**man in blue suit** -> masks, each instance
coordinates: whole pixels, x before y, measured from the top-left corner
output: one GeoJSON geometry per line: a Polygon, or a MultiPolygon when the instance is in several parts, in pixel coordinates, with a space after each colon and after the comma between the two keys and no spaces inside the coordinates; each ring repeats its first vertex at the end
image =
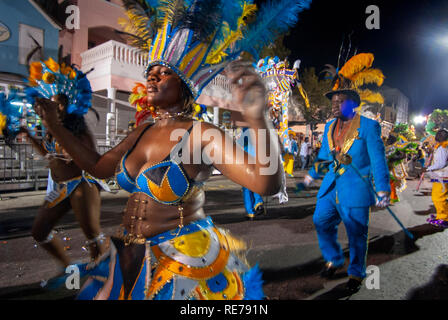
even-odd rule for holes
{"type": "Polygon", "coordinates": [[[366,276],[366,263],[368,240],[368,230],[370,207],[376,203],[378,207],[386,207],[389,203],[390,186],[389,181],[389,172],[386,161],[384,145],[381,139],[381,129],[378,122],[364,117],[355,112],[355,108],[360,105],[360,97],[356,91],[348,89],[329,92],[327,96],[331,101],[333,114],[335,118],[326,124],[321,148],[314,164],[305,178],[304,184],[308,186],[324,172],[326,172],[317,196],[317,202],[313,220],[317,232],[320,249],[327,264],[321,275],[330,279],[336,270],[344,265],[344,257],[343,252],[337,240],[337,232],[340,222],[344,222],[349,240],[350,262],[347,272],[350,278],[345,287],[352,293],[357,292],[360,288],[363,280],[366,276]],[[371,189],[373,184],[379,196],[377,200],[371,189]]]}
{"type": "MultiPolygon", "coordinates": [[[[244,187],[242,187],[244,203],[246,212],[247,213],[246,218],[251,221],[254,220],[255,216],[266,214],[266,210],[264,206],[264,202],[262,196],[244,187]]],[[[242,130],[241,136],[237,139],[237,143],[241,145],[246,152],[250,155],[254,157],[256,156],[254,144],[251,141],[249,132],[247,127],[243,127],[242,130]]]]}

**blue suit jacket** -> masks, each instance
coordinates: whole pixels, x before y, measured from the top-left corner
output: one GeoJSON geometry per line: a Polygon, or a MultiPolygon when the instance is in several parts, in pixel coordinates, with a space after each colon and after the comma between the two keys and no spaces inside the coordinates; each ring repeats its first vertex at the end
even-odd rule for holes
{"type": "MultiPolygon", "coordinates": [[[[327,123],[325,127],[322,145],[317,158],[313,166],[308,174],[315,179],[320,177],[320,169],[325,166],[328,171],[324,177],[318,195],[318,199],[322,197],[335,187],[337,198],[340,204],[347,207],[367,207],[375,204],[375,199],[374,194],[370,191],[368,186],[360,177],[351,165],[347,165],[341,164],[335,173],[335,158],[333,138],[333,132],[336,121],[336,118],[327,123]]],[[[381,139],[381,129],[378,122],[359,115],[356,115],[353,119],[345,140],[344,145],[341,151],[351,156],[353,165],[369,183],[373,182],[377,192],[384,191],[390,192],[389,175],[385,154],[385,150],[384,145],[381,139]]]]}

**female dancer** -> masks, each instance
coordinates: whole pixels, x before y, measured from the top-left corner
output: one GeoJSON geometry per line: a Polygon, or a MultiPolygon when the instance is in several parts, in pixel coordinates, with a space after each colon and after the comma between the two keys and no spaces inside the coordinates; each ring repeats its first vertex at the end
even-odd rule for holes
{"type": "MultiPolygon", "coordinates": [[[[252,166],[246,158],[244,165],[236,163],[237,147],[233,140],[217,127],[207,123],[195,124],[190,117],[192,100],[185,85],[177,74],[167,67],[156,65],[149,69],[147,80],[148,103],[158,106],[158,119],[155,124],[141,125],[113,149],[101,156],[85,145],[58,121],[55,105],[52,101],[39,99],[34,108],[42,119],[44,124],[79,166],[98,178],[112,177],[115,173],[120,186],[131,193],[123,217],[124,232],[120,237],[122,241],[114,241],[120,263],[115,263],[115,271],[109,271],[105,283],[92,279],[81,294],[81,298],[95,297],[100,298],[157,298],[157,293],[162,292],[159,297],[184,298],[188,296],[199,298],[243,298],[245,290],[242,274],[249,275],[246,265],[231,251],[234,242],[226,239],[225,233],[215,228],[203,211],[204,195],[201,185],[209,176],[213,166],[233,181],[262,195],[274,195],[280,190],[281,170],[277,141],[271,134],[267,140],[267,150],[271,150],[269,157],[277,162],[277,169],[270,176],[259,173],[272,164],[264,165],[257,161],[252,166]],[[180,143],[189,145],[190,156],[207,148],[216,160],[211,164],[206,164],[203,158],[200,163],[177,163],[170,153],[175,147],[180,150],[179,142],[168,139],[175,129],[183,129],[190,133],[180,143]],[[193,138],[202,136],[207,129],[219,130],[222,141],[193,138]],[[225,145],[231,145],[234,152],[230,155],[222,152],[225,145]],[[155,273],[149,280],[143,270],[148,273],[155,273]],[[176,289],[173,282],[179,282],[176,289]]],[[[241,106],[246,96],[252,95],[252,103],[244,105],[245,119],[253,129],[270,129],[265,115],[266,101],[264,85],[255,72],[245,69],[234,75],[234,83],[243,78],[243,84],[236,86],[235,92],[241,106]]],[[[252,297],[260,298],[259,287],[252,297]]]]}
{"type": "Polygon", "coordinates": [[[232,64],[227,73],[233,84],[233,101],[240,109],[248,126],[253,130],[253,141],[262,142],[256,145],[267,148],[265,160],[258,149],[256,158],[248,155],[222,130],[209,123],[195,122],[191,119],[192,104],[206,85],[232,60],[245,50],[263,47],[272,36],[286,30],[289,24],[298,20],[292,18],[309,5],[309,1],[290,0],[267,6],[258,15],[263,20],[253,28],[246,29],[248,18],[255,10],[250,1],[210,1],[176,2],[176,7],[160,1],[157,8],[140,7],[150,2],[128,1],[129,18],[137,23],[128,31],[152,28],[134,39],[150,52],[146,75],[146,92],[145,103],[153,114],[156,124],[141,124],[119,144],[102,156],[78,142],[71,132],[58,123],[54,102],[40,98],[34,107],[51,133],[79,166],[96,177],[107,178],[115,175],[120,186],[131,193],[123,215],[123,229],[112,241],[109,256],[89,273],[93,275],[85,284],[77,298],[86,299],[263,299],[261,276],[256,266],[250,269],[243,254],[244,244],[217,227],[203,211],[204,193],[201,187],[214,168],[238,184],[262,195],[275,195],[281,187],[282,169],[277,135],[266,118],[267,99],[264,84],[253,69],[239,62],[232,64]],[[273,6],[280,15],[272,16],[273,6]]]}
{"type": "MultiPolygon", "coordinates": [[[[70,265],[70,259],[66,254],[61,240],[56,237],[53,229],[59,220],[72,209],[88,241],[86,242],[92,260],[94,261],[107,251],[105,237],[100,228],[100,208],[101,204],[100,189],[110,190],[105,183],[86,174],[75,163],[50,133],[46,134],[43,140],[36,139],[24,126],[20,130],[25,133],[35,149],[48,160],[50,171],[48,182],[47,194],[42,205],[39,209],[32,228],[32,235],[39,244],[62,264],[64,268],[70,265]]],[[[56,121],[73,135],[79,143],[91,150],[95,150],[95,141],[85,122],[84,116],[75,112],[69,113],[68,107],[86,107],[80,103],[74,105],[66,94],[70,93],[63,90],[68,87],[59,84],[73,82],[74,86],[85,80],[84,75],[77,70],[67,69],[61,73],[61,67],[51,59],[45,62],[37,62],[32,64],[30,70],[31,75],[30,82],[33,86],[28,87],[28,94],[36,96],[43,96],[44,91],[49,96],[56,107],[56,121]],[[42,79],[42,74],[46,81],[32,81],[38,79],[42,79]],[[72,73],[71,80],[69,73],[72,73]],[[53,73],[53,77],[48,75],[53,73]]]]}

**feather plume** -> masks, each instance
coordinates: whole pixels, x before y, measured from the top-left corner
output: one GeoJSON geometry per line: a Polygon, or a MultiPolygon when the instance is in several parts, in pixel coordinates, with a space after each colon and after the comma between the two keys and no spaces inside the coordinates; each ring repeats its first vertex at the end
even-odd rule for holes
{"type": "Polygon", "coordinates": [[[352,57],[351,59],[346,62],[339,72],[339,74],[346,78],[351,79],[353,75],[363,70],[371,67],[373,63],[374,58],[373,54],[369,53],[362,53],[352,57]]]}
{"type": "Polygon", "coordinates": [[[238,27],[242,27],[247,25],[247,23],[246,19],[253,16],[256,12],[257,10],[257,6],[248,2],[244,2],[243,4],[243,8],[241,16],[239,17],[237,21],[237,25],[238,27]]]}
{"type": "Polygon", "coordinates": [[[226,34],[228,34],[224,40],[220,42],[219,46],[218,46],[210,51],[209,55],[207,56],[206,63],[211,64],[217,64],[221,62],[223,58],[227,56],[228,55],[225,51],[229,46],[237,41],[242,38],[242,34],[241,30],[232,31],[228,29],[227,29],[222,33],[226,34]]]}
{"type": "Polygon", "coordinates": [[[129,44],[146,51],[149,50],[154,35],[159,26],[159,20],[157,12],[155,8],[158,4],[158,1],[132,0],[122,0],[124,7],[126,10],[127,19],[120,18],[118,22],[123,28],[125,35],[133,35],[128,38],[129,44]]]}
{"type": "Polygon", "coordinates": [[[218,27],[222,25],[221,5],[221,1],[197,0],[192,3],[192,4],[182,17],[179,17],[179,23],[178,27],[182,29],[189,29],[193,31],[194,35],[193,37],[194,41],[209,42],[216,32],[218,27]]]}
{"type": "Polygon", "coordinates": [[[384,75],[380,69],[373,69],[369,68],[369,69],[364,70],[353,75],[351,79],[355,88],[358,88],[366,84],[371,84],[373,83],[377,85],[377,86],[381,86],[383,84],[385,76],[384,75]]]}
{"type": "Polygon", "coordinates": [[[372,103],[384,104],[384,98],[380,93],[376,92],[372,92],[371,90],[366,89],[364,90],[359,90],[358,92],[360,96],[361,100],[361,101],[365,102],[372,103]]]}
{"type": "Polygon", "coordinates": [[[275,2],[271,0],[261,8],[257,16],[257,21],[252,25],[248,29],[244,34],[244,38],[240,43],[240,49],[252,53],[257,60],[258,54],[264,46],[272,42],[280,35],[296,24],[298,20],[298,13],[310,7],[311,0],[281,0],[275,2]]]}
{"type": "MultiPolygon", "coordinates": [[[[213,47],[207,57],[206,63],[211,64],[218,64],[229,54],[225,51],[243,37],[243,28],[247,26],[246,18],[247,19],[253,15],[254,15],[257,10],[256,5],[245,2],[239,7],[242,11],[240,16],[238,17],[236,25],[236,30],[231,30],[231,27],[227,21],[224,21],[218,35],[217,39],[223,39],[220,41],[216,41],[217,43],[213,47]]],[[[226,11],[224,7],[224,12],[226,11]]]]}
{"type": "Polygon", "coordinates": [[[244,300],[263,300],[264,296],[262,285],[263,285],[262,274],[258,264],[242,275],[242,280],[244,284],[245,289],[245,293],[244,300]]]}
{"type": "Polygon", "coordinates": [[[184,5],[184,0],[160,0],[160,7],[159,11],[160,13],[160,17],[163,21],[163,27],[167,24],[171,24],[173,29],[183,20],[185,16],[187,11],[184,5]]]}

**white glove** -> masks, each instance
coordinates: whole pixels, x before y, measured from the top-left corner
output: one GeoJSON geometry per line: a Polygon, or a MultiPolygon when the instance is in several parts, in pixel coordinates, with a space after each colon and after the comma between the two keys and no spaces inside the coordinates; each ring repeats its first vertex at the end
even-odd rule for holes
{"type": "Polygon", "coordinates": [[[303,184],[307,187],[309,187],[312,183],[314,180],[310,175],[306,175],[304,179],[303,184]]]}
{"type": "Polygon", "coordinates": [[[376,201],[376,206],[379,208],[384,208],[390,205],[390,194],[387,192],[378,192],[378,198],[376,201]]]}

